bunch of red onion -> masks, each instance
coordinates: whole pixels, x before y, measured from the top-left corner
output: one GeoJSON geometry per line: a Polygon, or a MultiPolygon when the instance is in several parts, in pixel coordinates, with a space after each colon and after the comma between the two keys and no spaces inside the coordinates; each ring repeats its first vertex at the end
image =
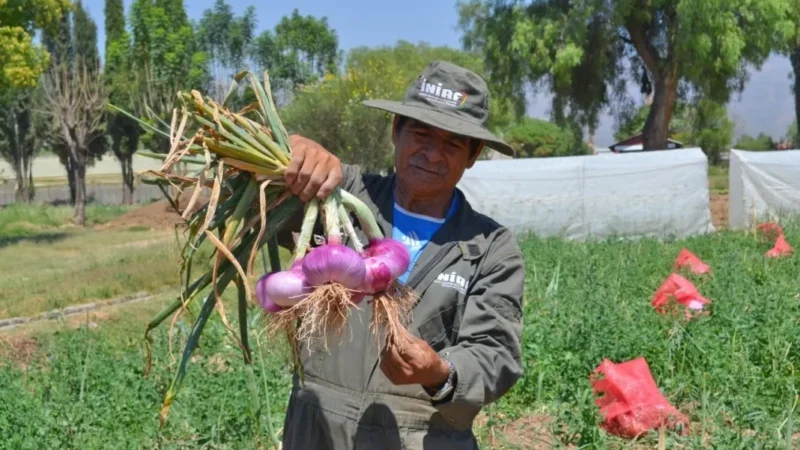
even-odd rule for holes
{"type": "Polygon", "coordinates": [[[328,244],[312,249],[304,258],[295,262],[289,270],[265,274],[256,285],[257,296],[263,308],[271,313],[277,313],[284,309],[293,307],[306,298],[312,292],[314,287],[330,283],[338,283],[352,292],[351,302],[357,306],[366,295],[374,295],[385,290],[409,268],[410,254],[404,245],[396,240],[383,238],[371,241],[361,254],[350,248],[340,244],[328,244]]]}
{"type": "MultiPolygon", "coordinates": [[[[294,262],[288,270],[266,274],[257,281],[256,292],[261,306],[273,316],[278,329],[286,329],[299,319],[301,323],[296,335],[298,339],[308,341],[322,337],[332,331],[341,331],[345,323],[351,306],[359,305],[365,296],[382,299],[373,303],[373,307],[385,309],[385,302],[392,302],[398,291],[396,280],[408,270],[411,255],[403,243],[383,237],[368,207],[344,191],[339,191],[321,203],[326,239],[324,244],[309,250],[311,234],[319,212],[318,202],[313,200],[307,204],[305,216],[294,254],[294,262]],[[362,248],[348,215],[348,210],[355,213],[370,243],[362,248]],[[340,225],[348,233],[355,249],[342,244],[340,225]]],[[[408,302],[396,299],[402,310],[409,310],[408,302]]],[[[376,310],[376,317],[386,320],[387,312],[376,310]]]]}

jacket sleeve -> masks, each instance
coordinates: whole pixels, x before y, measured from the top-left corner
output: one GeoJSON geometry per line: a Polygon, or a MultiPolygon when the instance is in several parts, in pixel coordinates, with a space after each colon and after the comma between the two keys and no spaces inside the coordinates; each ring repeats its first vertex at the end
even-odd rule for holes
{"type": "Polygon", "coordinates": [[[342,163],[342,180],[340,186],[343,190],[350,191],[354,186],[359,177],[361,177],[362,174],[360,166],[342,163]]]}
{"type": "Polygon", "coordinates": [[[482,407],[499,399],[515,384],[522,374],[521,352],[522,318],[522,305],[525,271],[522,255],[510,232],[503,233],[493,245],[468,297],[455,345],[439,351],[441,356],[451,361],[456,371],[456,386],[450,397],[434,406],[457,428],[469,428],[482,407]]]}

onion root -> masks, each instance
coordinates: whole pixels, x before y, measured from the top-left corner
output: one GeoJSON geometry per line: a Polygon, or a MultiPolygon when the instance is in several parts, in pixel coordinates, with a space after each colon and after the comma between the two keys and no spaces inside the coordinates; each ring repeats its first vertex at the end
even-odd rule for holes
{"type": "Polygon", "coordinates": [[[338,335],[341,339],[350,313],[350,308],[357,308],[351,299],[355,292],[338,283],[327,283],[317,287],[304,299],[292,307],[282,310],[271,317],[269,327],[272,332],[285,332],[294,328],[299,320],[298,328],[290,335],[295,342],[289,342],[293,346],[298,342],[304,343],[309,349],[319,344],[328,352],[328,343],[327,339],[329,335],[338,335]]]}
{"type": "Polygon", "coordinates": [[[404,347],[411,340],[410,333],[407,328],[412,318],[412,311],[418,300],[418,295],[411,289],[394,280],[387,289],[374,295],[372,300],[373,314],[370,327],[373,334],[378,340],[378,348],[382,347],[381,342],[385,343],[387,349],[404,347]]]}

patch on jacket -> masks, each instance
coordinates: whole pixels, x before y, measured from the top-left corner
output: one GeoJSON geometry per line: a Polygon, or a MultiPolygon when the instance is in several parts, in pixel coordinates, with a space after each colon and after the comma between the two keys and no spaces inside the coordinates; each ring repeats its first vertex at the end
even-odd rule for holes
{"type": "Polygon", "coordinates": [[[462,294],[465,294],[469,283],[469,280],[459,275],[454,271],[449,273],[443,273],[439,274],[434,282],[442,287],[448,288],[455,289],[462,294]]]}

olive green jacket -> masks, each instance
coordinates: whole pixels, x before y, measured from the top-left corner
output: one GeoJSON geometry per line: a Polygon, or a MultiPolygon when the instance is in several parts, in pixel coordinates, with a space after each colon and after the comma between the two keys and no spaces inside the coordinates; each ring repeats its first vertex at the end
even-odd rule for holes
{"type": "MultiPolygon", "coordinates": [[[[459,210],[440,229],[420,255],[407,283],[421,297],[414,311],[410,331],[428,342],[439,354],[452,362],[456,370],[457,382],[453,394],[436,404],[420,385],[394,386],[378,367],[379,347],[370,331],[371,309],[366,301],[352,311],[343,340],[329,338],[329,352],[301,350],[301,358],[305,376],[303,386],[295,376],[283,432],[283,449],[461,449],[478,448],[472,430],[473,420],[483,407],[503,396],[522,375],[521,345],[524,268],[522,254],[511,233],[491,219],[472,210],[462,193],[456,193],[462,196],[459,210]]],[[[358,167],[345,165],[341,187],[357,196],[369,206],[386,236],[392,235],[394,176],[363,175],[358,167]]]]}

